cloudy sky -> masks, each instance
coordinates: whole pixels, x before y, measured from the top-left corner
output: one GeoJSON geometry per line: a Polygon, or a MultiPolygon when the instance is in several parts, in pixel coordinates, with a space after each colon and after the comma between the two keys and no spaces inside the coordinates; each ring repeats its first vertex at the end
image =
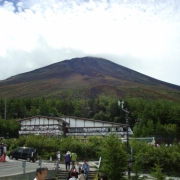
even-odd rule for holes
{"type": "Polygon", "coordinates": [[[75,57],[94,56],[105,58],[124,66],[160,80],[174,84],[180,85],[180,0],[6,0],[8,1],[0,0],[0,81],[11,76],[39,68],[57,62],[75,57]]]}

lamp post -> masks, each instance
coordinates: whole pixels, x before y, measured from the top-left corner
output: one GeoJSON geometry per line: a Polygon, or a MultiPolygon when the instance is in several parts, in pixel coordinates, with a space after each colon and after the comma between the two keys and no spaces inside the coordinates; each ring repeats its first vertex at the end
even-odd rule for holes
{"type": "Polygon", "coordinates": [[[128,131],[129,125],[128,116],[129,112],[126,107],[126,109],[124,109],[124,101],[120,102],[119,100],[118,102],[118,106],[122,105],[121,106],[122,110],[126,113],[126,131],[127,145],[127,152],[129,156],[128,159],[128,164],[127,168],[128,174],[128,179],[130,179],[131,169],[131,161],[132,157],[130,152],[129,141],[129,136],[128,131]]]}
{"type": "Polygon", "coordinates": [[[6,135],[7,140],[9,137],[9,133],[6,133],[7,137],[6,135]]]}

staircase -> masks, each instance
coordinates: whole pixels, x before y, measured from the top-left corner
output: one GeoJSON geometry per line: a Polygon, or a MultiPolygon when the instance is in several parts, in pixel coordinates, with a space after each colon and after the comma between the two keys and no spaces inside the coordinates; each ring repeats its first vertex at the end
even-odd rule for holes
{"type": "MultiPolygon", "coordinates": [[[[67,180],[68,172],[69,171],[62,170],[58,170],[56,176],[57,180],[67,180]]],[[[88,180],[94,180],[95,177],[97,173],[97,171],[89,171],[88,176],[88,180]]]]}

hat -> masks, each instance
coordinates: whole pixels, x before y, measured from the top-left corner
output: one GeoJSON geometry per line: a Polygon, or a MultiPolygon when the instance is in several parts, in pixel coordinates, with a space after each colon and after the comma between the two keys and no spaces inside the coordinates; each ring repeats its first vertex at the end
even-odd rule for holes
{"type": "Polygon", "coordinates": [[[60,151],[57,152],[60,153],[60,151]]]}

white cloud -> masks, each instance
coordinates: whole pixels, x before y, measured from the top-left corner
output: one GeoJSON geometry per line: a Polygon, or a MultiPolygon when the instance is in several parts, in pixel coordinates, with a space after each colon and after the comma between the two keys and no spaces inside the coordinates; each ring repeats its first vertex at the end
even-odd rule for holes
{"type": "Polygon", "coordinates": [[[5,1],[3,6],[0,6],[0,22],[1,26],[0,33],[0,63],[1,61],[0,71],[5,73],[0,73],[0,79],[4,79],[10,76],[19,73],[24,72],[66,59],[78,56],[95,55],[103,57],[130,68],[161,80],[180,85],[180,80],[177,78],[180,74],[177,68],[180,63],[179,59],[180,55],[179,51],[180,47],[180,6],[178,0],[133,0],[114,0],[110,1],[102,0],[97,1],[95,0],[84,1],[80,0],[28,0],[21,0],[15,5],[11,2],[5,1]],[[3,71],[8,67],[9,71],[3,71]]]}
{"type": "Polygon", "coordinates": [[[15,9],[15,7],[14,7],[12,2],[5,1],[3,7],[6,11],[14,11],[15,9]]]}

